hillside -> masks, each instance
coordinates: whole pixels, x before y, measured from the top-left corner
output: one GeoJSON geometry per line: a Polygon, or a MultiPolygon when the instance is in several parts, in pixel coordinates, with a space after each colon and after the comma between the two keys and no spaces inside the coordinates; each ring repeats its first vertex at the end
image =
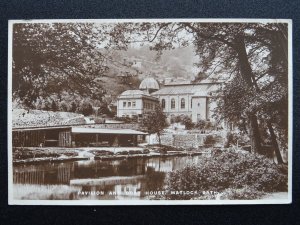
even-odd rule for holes
{"type": "Polygon", "coordinates": [[[126,51],[117,51],[113,56],[112,61],[108,62],[109,69],[106,75],[99,78],[102,86],[113,99],[125,90],[138,88],[140,81],[149,76],[153,77],[161,83],[173,82],[177,80],[182,80],[189,81],[193,80],[198,70],[193,66],[197,59],[194,55],[193,48],[191,47],[184,48],[167,51],[166,50],[158,60],[155,52],[149,50],[148,47],[142,47],[140,48],[131,48],[126,51]]]}
{"type": "MultiPolygon", "coordinates": [[[[197,59],[194,55],[193,48],[190,47],[165,51],[160,58],[157,58],[156,51],[150,51],[148,47],[130,48],[126,51],[115,51],[109,56],[106,63],[107,71],[103,74],[99,75],[96,79],[98,83],[98,89],[104,91],[104,99],[92,100],[91,96],[82,97],[73,93],[64,92],[57,95],[51,95],[46,101],[37,99],[35,109],[50,110],[46,107],[47,103],[50,107],[53,100],[59,106],[66,105],[57,109],[63,111],[70,111],[71,103],[76,101],[77,108],[85,101],[90,103],[96,107],[100,107],[104,102],[107,106],[116,101],[116,99],[123,91],[131,89],[138,89],[140,82],[145,78],[151,76],[158,80],[161,84],[179,81],[182,82],[190,81],[194,79],[196,73],[194,65],[197,59]]],[[[22,105],[13,106],[13,109],[22,108],[22,105]]],[[[26,120],[26,118],[22,118],[22,120],[26,120]]],[[[73,110],[74,113],[77,110],[73,110]]]]}

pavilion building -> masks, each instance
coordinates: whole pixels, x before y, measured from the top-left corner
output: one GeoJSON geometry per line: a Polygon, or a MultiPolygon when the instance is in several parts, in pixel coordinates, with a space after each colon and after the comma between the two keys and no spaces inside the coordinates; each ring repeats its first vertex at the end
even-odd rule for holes
{"type": "Polygon", "coordinates": [[[169,119],[176,116],[181,116],[185,115],[191,118],[194,123],[200,120],[213,120],[212,111],[216,106],[215,98],[211,93],[219,88],[221,84],[220,82],[206,80],[195,84],[188,83],[180,84],[167,84],[162,87],[160,87],[157,81],[153,78],[146,78],[141,83],[138,90],[129,90],[124,92],[118,97],[117,106],[117,117],[132,117],[136,116],[141,117],[145,113],[155,110],[155,105],[160,104],[163,110],[169,119]]]}

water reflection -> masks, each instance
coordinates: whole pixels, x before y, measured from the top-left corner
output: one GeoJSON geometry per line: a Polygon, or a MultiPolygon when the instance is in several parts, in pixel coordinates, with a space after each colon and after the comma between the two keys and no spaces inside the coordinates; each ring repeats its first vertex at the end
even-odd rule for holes
{"type": "Polygon", "coordinates": [[[151,197],[148,193],[163,189],[164,181],[167,172],[182,168],[192,162],[197,163],[200,156],[192,157],[149,158],[147,159],[139,158],[122,160],[106,161],[84,161],[60,163],[46,163],[35,165],[26,165],[14,166],[13,183],[14,181],[14,198],[19,199],[146,199],[151,197]]]}

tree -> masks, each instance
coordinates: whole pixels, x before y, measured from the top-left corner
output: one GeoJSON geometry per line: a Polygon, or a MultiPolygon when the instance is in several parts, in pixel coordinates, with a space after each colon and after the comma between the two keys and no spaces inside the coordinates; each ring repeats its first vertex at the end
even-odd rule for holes
{"type": "Polygon", "coordinates": [[[150,112],[148,113],[143,116],[142,122],[142,126],[146,129],[149,134],[154,134],[155,132],[158,136],[159,140],[159,145],[161,145],[161,133],[165,127],[166,128],[168,125],[168,124],[166,120],[166,116],[160,106],[157,106],[155,110],[156,111],[150,112]]]}
{"type": "Polygon", "coordinates": [[[46,98],[54,94],[60,97],[61,93],[66,92],[83,96],[89,96],[93,98],[101,99],[103,92],[101,85],[97,83],[96,78],[103,75],[106,70],[105,61],[105,57],[97,46],[103,42],[105,29],[101,29],[93,24],[89,23],[15,23],[13,27],[13,97],[31,109],[37,98],[46,98]]]}
{"type": "Polygon", "coordinates": [[[82,113],[84,116],[88,116],[92,114],[93,112],[93,108],[91,104],[87,101],[83,101],[80,106],[78,110],[78,112],[82,113]]]}
{"type": "Polygon", "coordinates": [[[58,108],[56,103],[53,99],[51,105],[51,109],[54,113],[55,112],[59,109],[58,108]]]}
{"type": "Polygon", "coordinates": [[[71,111],[72,112],[76,112],[77,106],[77,104],[73,101],[71,104],[70,112],[71,111]]]}

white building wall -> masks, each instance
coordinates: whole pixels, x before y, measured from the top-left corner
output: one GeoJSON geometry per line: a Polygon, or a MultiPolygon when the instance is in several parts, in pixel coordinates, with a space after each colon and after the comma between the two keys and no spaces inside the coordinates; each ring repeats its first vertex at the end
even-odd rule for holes
{"type": "Polygon", "coordinates": [[[143,108],[142,99],[118,99],[117,115],[118,117],[127,116],[127,115],[130,116],[135,115],[142,114],[143,110],[143,108]],[[128,107],[128,102],[131,102],[131,107],[128,107]],[[126,102],[126,107],[123,106],[123,102],[126,102]],[[133,102],[135,102],[135,107],[133,107],[133,102]]]}
{"type": "Polygon", "coordinates": [[[165,99],[165,107],[163,110],[168,116],[173,115],[175,116],[183,114],[186,115],[191,116],[192,112],[191,106],[191,102],[192,96],[187,94],[183,95],[163,95],[159,96],[160,105],[162,103],[162,99],[165,99]],[[185,107],[183,108],[181,108],[181,100],[182,98],[185,99],[185,107]],[[174,99],[175,101],[175,107],[173,110],[171,107],[171,100],[174,99]]]}
{"type": "Polygon", "coordinates": [[[193,97],[192,100],[192,122],[196,123],[197,121],[201,119],[202,120],[206,120],[208,119],[207,114],[207,98],[205,97],[193,97]]]}

